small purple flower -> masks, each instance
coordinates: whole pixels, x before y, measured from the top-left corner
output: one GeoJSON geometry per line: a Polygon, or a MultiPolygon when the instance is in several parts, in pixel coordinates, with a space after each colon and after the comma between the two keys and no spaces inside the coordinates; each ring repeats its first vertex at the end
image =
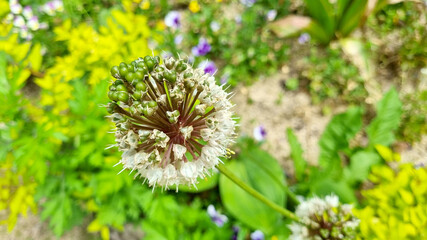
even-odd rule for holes
{"type": "Polygon", "coordinates": [[[241,24],[242,23],[242,19],[241,15],[237,15],[235,18],[235,22],[238,24],[241,24]]]}
{"type": "Polygon", "coordinates": [[[163,59],[168,59],[174,56],[173,55],[171,52],[163,52],[161,55],[163,59]]]}
{"type": "Polygon", "coordinates": [[[38,30],[40,28],[40,24],[38,20],[38,17],[36,16],[34,16],[30,18],[27,23],[28,28],[29,28],[34,31],[38,30]]]}
{"type": "Polygon", "coordinates": [[[274,10],[270,10],[267,12],[266,19],[269,21],[273,21],[276,17],[277,15],[277,11],[273,9],[274,10]]]}
{"type": "Polygon", "coordinates": [[[249,7],[253,6],[256,1],[257,0],[239,0],[241,1],[239,2],[247,7],[249,7]]]}
{"type": "Polygon", "coordinates": [[[13,21],[13,25],[16,27],[21,28],[25,27],[25,21],[23,17],[19,15],[17,17],[16,15],[13,21]]]}
{"type": "Polygon", "coordinates": [[[210,52],[211,48],[211,46],[205,38],[200,38],[199,41],[198,45],[192,48],[192,54],[195,56],[203,56],[210,52]]]}
{"type": "Polygon", "coordinates": [[[55,10],[59,12],[62,12],[64,9],[62,0],[53,0],[53,5],[55,10]]]}
{"type": "Polygon", "coordinates": [[[266,130],[263,125],[258,125],[260,126],[255,127],[253,131],[253,134],[256,141],[261,141],[265,140],[265,138],[267,134],[266,130]]]}
{"type": "Polygon", "coordinates": [[[228,220],[227,216],[223,215],[218,213],[213,205],[209,205],[207,209],[208,214],[213,222],[219,227],[222,227],[228,220]]]}
{"type": "Polygon", "coordinates": [[[50,16],[53,16],[55,13],[56,9],[55,2],[51,1],[46,3],[41,7],[41,8],[43,12],[44,12],[50,16]]]}
{"type": "Polygon", "coordinates": [[[239,227],[235,225],[235,226],[232,227],[233,233],[232,238],[230,239],[234,240],[237,240],[239,231],[240,231],[240,228],[239,227]]]}
{"type": "Polygon", "coordinates": [[[199,65],[199,67],[203,68],[204,72],[211,75],[214,75],[217,70],[217,68],[214,62],[213,61],[209,61],[208,60],[201,62],[199,65]]]}
{"type": "Polygon", "coordinates": [[[181,16],[179,12],[177,11],[170,11],[165,17],[164,21],[166,25],[167,26],[172,28],[175,29],[179,28],[181,23],[181,16]]]}
{"type": "Polygon", "coordinates": [[[308,40],[309,42],[311,38],[309,34],[308,33],[304,33],[300,35],[298,39],[298,43],[300,44],[304,44],[308,42],[308,40]]]}
{"type": "Polygon", "coordinates": [[[25,6],[22,12],[22,13],[26,19],[29,19],[34,16],[33,13],[32,8],[29,6],[25,6]]]}
{"type": "Polygon", "coordinates": [[[180,45],[182,43],[184,36],[181,34],[179,34],[175,36],[174,41],[175,45],[180,45]]]}
{"type": "Polygon", "coordinates": [[[264,240],[264,234],[259,230],[255,230],[257,231],[252,232],[250,235],[251,240],[264,240]]]}
{"type": "Polygon", "coordinates": [[[10,11],[14,14],[20,14],[22,11],[22,5],[20,5],[20,4],[16,2],[17,3],[10,4],[10,11]]]}

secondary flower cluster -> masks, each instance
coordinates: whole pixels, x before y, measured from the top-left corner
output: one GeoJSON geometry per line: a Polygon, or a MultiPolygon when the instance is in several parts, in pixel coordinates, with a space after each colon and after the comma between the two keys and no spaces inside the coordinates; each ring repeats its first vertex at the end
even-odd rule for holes
{"type": "Polygon", "coordinates": [[[323,240],[321,239],[338,240],[342,239],[346,240],[355,239],[356,234],[360,221],[352,213],[352,205],[346,204],[341,204],[337,196],[331,195],[332,196],[327,196],[323,199],[315,197],[301,203],[297,208],[295,214],[301,219],[301,223],[292,223],[289,227],[292,233],[289,239],[292,240],[323,240]]]}
{"type": "Polygon", "coordinates": [[[31,40],[33,37],[33,32],[42,29],[46,29],[49,27],[47,22],[40,22],[38,16],[43,12],[50,16],[54,16],[56,12],[61,12],[64,10],[62,0],[54,0],[46,3],[38,8],[33,9],[31,6],[27,6],[23,7],[18,0],[9,0],[10,13],[5,17],[6,23],[12,23],[14,27],[13,31],[19,33],[20,37],[26,40],[31,40]]]}
{"type": "Polygon", "coordinates": [[[227,146],[233,141],[235,124],[232,118],[231,105],[227,94],[221,86],[216,85],[214,77],[200,69],[194,69],[188,63],[181,59],[176,60],[172,58],[164,59],[162,64],[158,56],[154,57],[147,56],[133,61],[129,64],[123,62],[118,66],[114,66],[111,70],[112,76],[117,79],[110,87],[108,95],[111,100],[107,107],[113,121],[116,125],[116,146],[123,152],[121,162],[124,168],[137,171],[136,176],[144,177],[150,186],[161,186],[167,189],[172,185],[187,184],[196,184],[199,177],[203,177],[220,162],[219,157],[227,155],[227,146]]]}

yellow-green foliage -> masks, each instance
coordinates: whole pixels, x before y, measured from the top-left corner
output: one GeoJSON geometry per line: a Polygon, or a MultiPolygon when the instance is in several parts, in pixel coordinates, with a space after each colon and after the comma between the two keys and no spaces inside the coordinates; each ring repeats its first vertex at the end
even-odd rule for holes
{"type": "MultiPolygon", "coordinates": [[[[43,77],[36,80],[36,83],[44,90],[41,99],[42,105],[52,107],[52,112],[57,115],[64,115],[64,110],[67,110],[68,106],[67,101],[72,98],[72,88],[68,81],[88,75],[88,83],[93,86],[97,84],[101,81],[109,79],[109,70],[111,66],[116,65],[122,61],[129,61],[138,57],[151,54],[147,40],[150,35],[146,17],[128,12],[127,13],[117,10],[113,10],[110,17],[107,20],[107,25],[100,27],[99,31],[95,30],[92,26],[82,22],[78,27],[73,27],[70,20],[65,21],[62,25],[54,29],[57,41],[66,41],[67,47],[69,54],[57,58],[54,66],[48,69],[43,77]]],[[[63,133],[67,134],[70,129],[62,128],[63,133]]],[[[63,125],[67,123],[63,120],[59,125],[63,125]]]]}
{"type": "MultiPolygon", "coordinates": [[[[18,43],[18,34],[10,34],[12,28],[11,24],[0,23],[0,42],[0,115],[0,137],[2,149],[0,149],[0,212],[5,218],[0,219],[0,224],[6,224],[9,231],[13,228],[20,214],[25,216],[30,208],[34,213],[37,209],[33,197],[37,185],[32,177],[28,172],[26,168],[19,168],[14,161],[15,157],[8,147],[6,143],[18,140],[22,131],[25,130],[23,121],[18,122],[15,120],[20,119],[22,107],[26,102],[22,100],[20,90],[33,71],[36,72],[40,69],[42,61],[40,52],[41,48],[39,44],[23,43],[18,43]]],[[[7,2],[1,0],[0,5],[0,16],[6,14],[8,7],[7,2]]]]}
{"type": "Polygon", "coordinates": [[[7,224],[9,232],[13,228],[16,223],[19,213],[26,217],[29,207],[35,214],[36,210],[36,205],[33,198],[35,191],[36,184],[32,181],[26,179],[25,171],[18,171],[12,167],[11,156],[9,154],[6,161],[0,165],[0,211],[6,211],[8,216],[7,219],[1,219],[0,224],[7,224]]]}
{"type": "Polygon", "coordinates": [[[370,179],[376,186],[372,189],[361,192],[366,199],[368,205],[364,208],[356,211],[356,215],[361,219],[360,227],[362,236],[366,239],[390,240],[417,239],[427,239],[427,168],[417,168],[410,164],[404,164],[400,166],[398,171],[394,171],[390,166],[379,166],[373,167],[370,179]]]}
{"type": "MultiPolygon", "coordinates": [[[[44,199],[38,204],[42,206],[41,217],[49,220],[55,234],[59,235],[80,221],[83,215],[90,213],[94,218],[87,230],[91,232],[100,232],[103,239],[109,239],[109,226],[120,230],[123,224],[130,218],[136,219],[140,214],[139,193],[145,190],[140,183],[133,183],[132,177],[124,174],[117,175],[118,170],[111,167],[117,162],[117,158],[104,149],[110,141],[108,132],[112,127],[103,117],[104,110],[99,105],[106,102],[107,82],[110,78],[110,70],[111,66],[153,53],[148,46],[148,39],[154,37],[148,26],[146,17],[118,10],[111,10],[106,16],[105,23],[96,29],[91,25],[83,22],[74,27],[69,20],[54,28],[55,40],[49,44],[64,46],[67,54],[56,57],[53,65],[46,69],[39,70],[42,62],[41,45],[29,42],[19,44],[17,34],[11,34],[11,24],[0,23],[0,36],[8,36],[0,39],[0,63],[7,61],[3,72],[9,86],[8,91],[1,92],[6,88],[3,83],[0,92],[0,123],[5,123],[6,127],[0,128],[0,136],[6,136],[5,151],[0,148],[0,210],[7,211],[7,219],[2,221],[12,228],[19,214],[25,214],[29,208],[33,210],[37,209],[32,196],[37,195],[36,200],[44,199]],[[41,88],[40,96],[23,96],[21,89],[30,77],[35,79],[35,83],[41,88]]],[[[0,64],[0,75],[3,70],[0,64]]],[[[0,0],[1,7],[4,1],[0,0]]]]}

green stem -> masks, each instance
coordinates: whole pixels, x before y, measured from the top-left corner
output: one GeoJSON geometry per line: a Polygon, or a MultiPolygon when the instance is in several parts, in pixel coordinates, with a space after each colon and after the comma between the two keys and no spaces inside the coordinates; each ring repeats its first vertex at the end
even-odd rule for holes
{"type": "Polygon", "coordinates": [[[262,202],[276,211],[280,213],[284,216],[290,219],[295,221],[300,222],[299,218],[293,213],[290,211],[286,209],[271,201],[251,187],[244,182],[240,179],[233,173],[227,169],[224,165],[225,164],[220,164],[216,166],[218,170],[245,191],[262,202]]]}

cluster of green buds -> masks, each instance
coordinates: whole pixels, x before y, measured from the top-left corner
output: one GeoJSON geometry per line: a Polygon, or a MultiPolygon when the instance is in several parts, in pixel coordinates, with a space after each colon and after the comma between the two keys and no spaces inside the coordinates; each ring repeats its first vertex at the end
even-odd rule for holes
{"type": "Polygon", "coordinates": [[[204,73],[203,69],[195,69],[183,59],[170,58],[161,60],[158,56],[154,57],[147,56],[135,60],[128,64],[123,62],[111,69],[111,74],[115,79],[109,88],[108,97],[112,100],[107,104],[107,109],[111,116],[112,121],[116,124],[116,145],[123,153],[121,161],[125,169],[137,170],[136,176],[144,177],[151,186],[159,185],[167,188],[172,185],[185,184],[195,184],[198,178],[204,176],[220,162],[219,157],[227,155],[227,146],[233,141],[235,124],[230,110],[231,106],[227,93],[221,87],[217,85],[213,76],[204,73]]]}

